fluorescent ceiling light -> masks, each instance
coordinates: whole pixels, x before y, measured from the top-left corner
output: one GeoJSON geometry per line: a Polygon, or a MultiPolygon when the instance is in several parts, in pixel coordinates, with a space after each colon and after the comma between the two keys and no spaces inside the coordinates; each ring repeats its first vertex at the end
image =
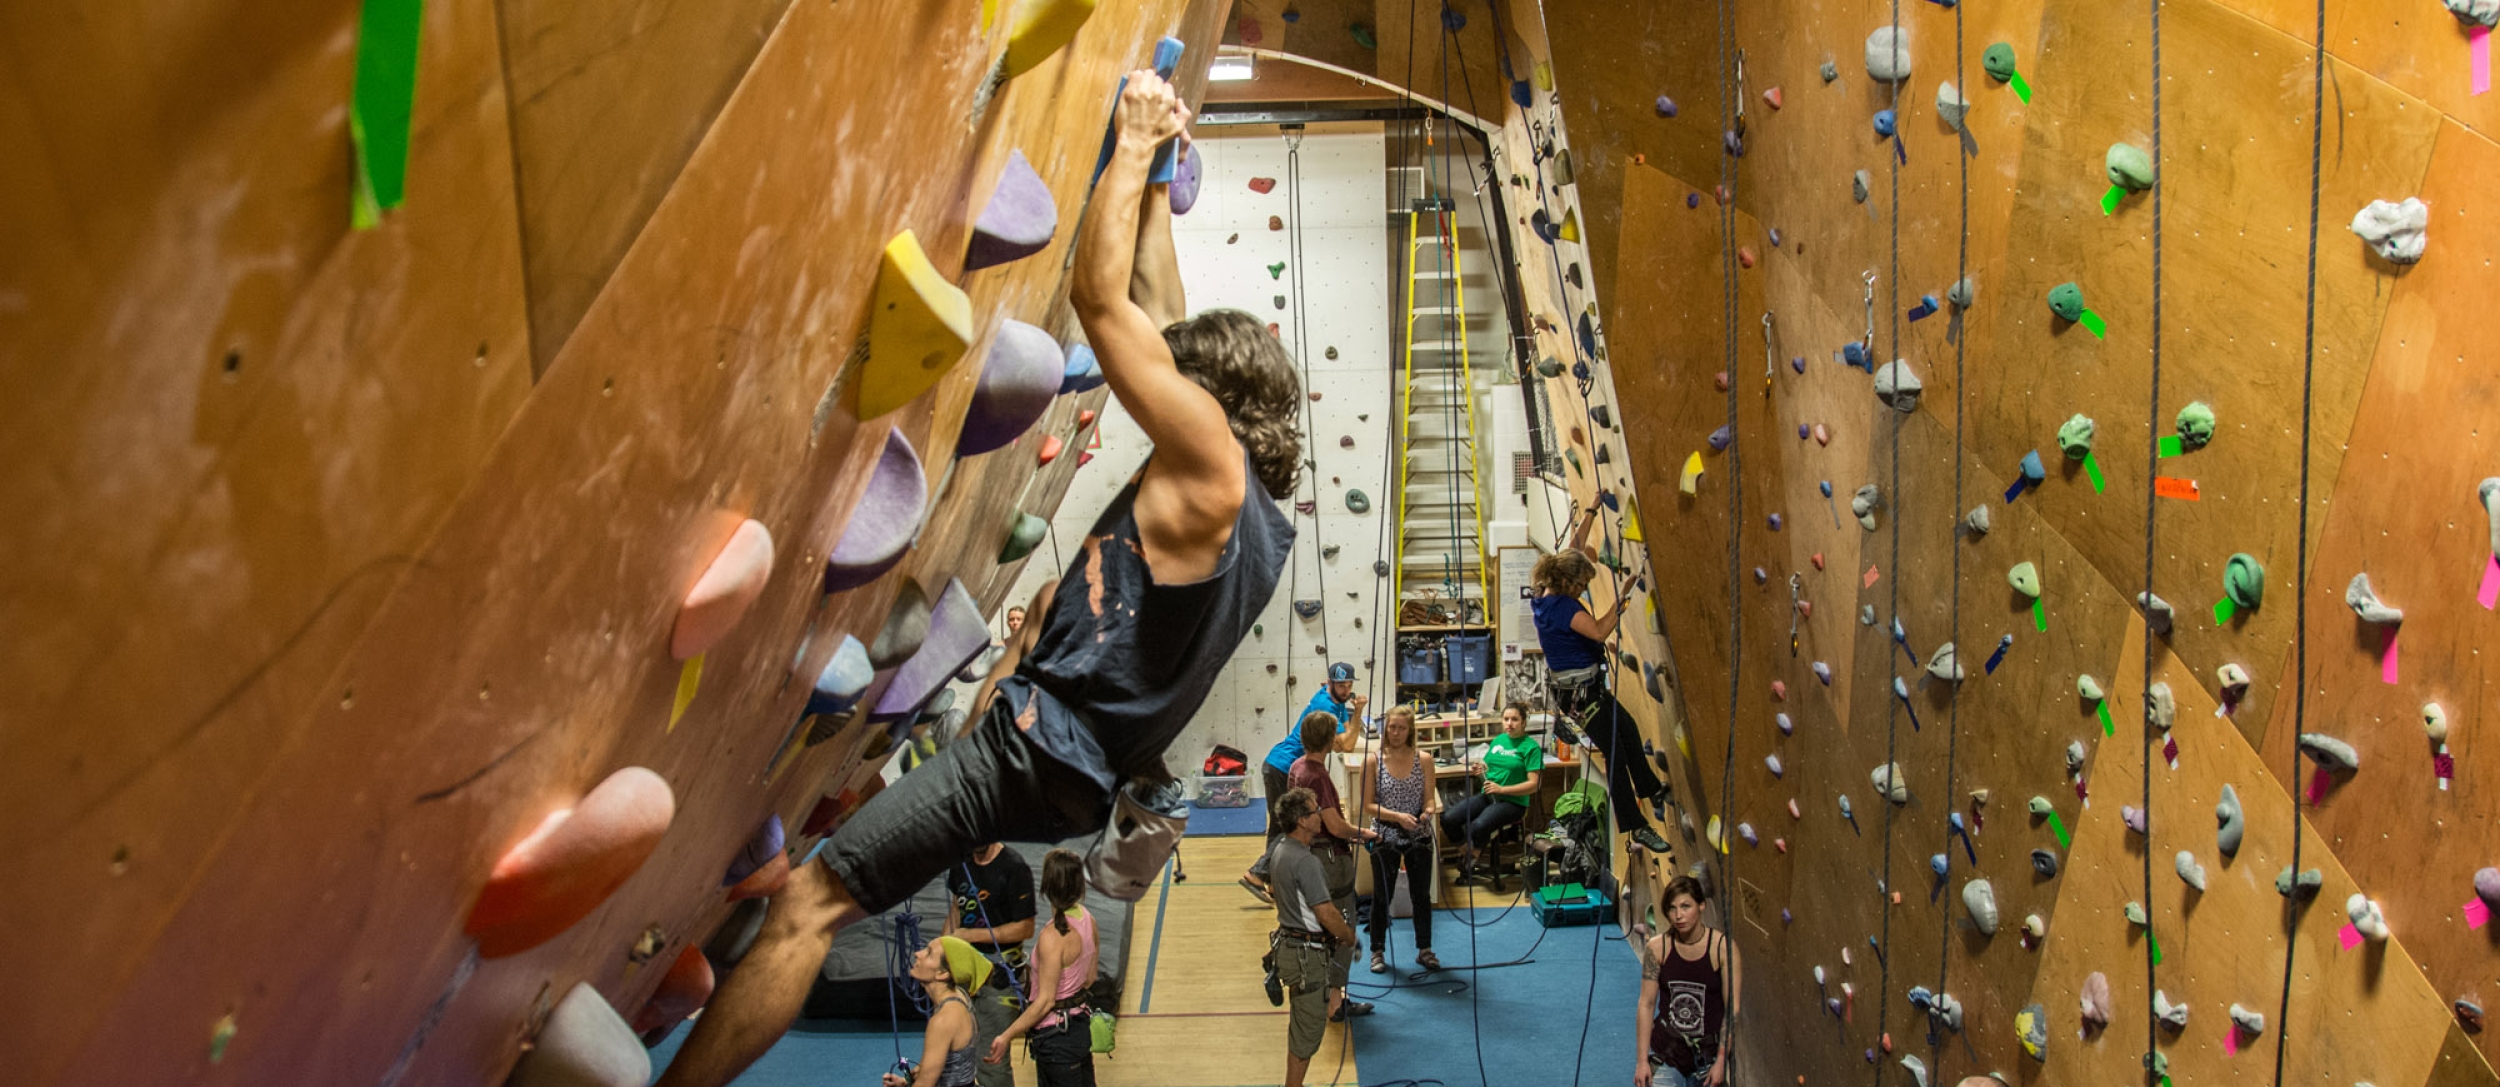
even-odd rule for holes
{"type": "Polygon", "coordinates": [[[1246,54],[1227,54],[1217,56],[1211,63],[1208,77],[1211,82],[1248,81],[1256,78],[1254,58],[1246,54]]]}

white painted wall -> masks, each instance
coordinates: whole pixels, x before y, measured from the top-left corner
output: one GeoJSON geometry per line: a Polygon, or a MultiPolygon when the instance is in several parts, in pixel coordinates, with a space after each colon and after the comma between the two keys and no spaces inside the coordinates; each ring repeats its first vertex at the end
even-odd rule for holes
{"type": "MultiPolygon", "coordinates": [[[[1237,307],[1276,325],[1289,348],[1296,342],[1294,295],[1300,291],[1310,389],[1316,390],[1305,452],[1319,467],[1304,478],[1298,498],[1316,503],[1318,516],[1294,515],[1298,535],[1294,555],[1256,635],[1246,639],[1195,720],[1167,752],[1167,763],[1178,776],[1193,774],[1216,742],[1238,747],[1257,763],[1324,679],[1327,661],[1345,660],[1358,668],[1358,687],[1385,703],[1394,666],[1388,640],[1373,635],[1395,617],[1373,606],[1388,591],[1371,570],[1384,551],[1390,487],[1382,484],[1392,420],[1390,275],[1393,255],[1386,227],[1383,134],[1371,131],[1333,131],[1301,138],[1299,216],[1288,176],[1288,144],[1278,136],[1225,136],[1211,129],[1198,141],[1207,167],[1199,203],[1177,221],[1175,240],[1191,311],[1237,307]],[[1325,600],[1322,619],[1300,620],[1290,606],[1295,598],[1325,600]],[[1348,513],[1344,494],[1358,487],[1374,502],[1367,514],[1348,513]],[[1299,221],[1303,251],[1300,268],[1290,266],[1291,229],[1299,221]],[[1262,195],[1248,186],[1254,176],[1276,179],[1274,190],[1262,195]],[[1289,230],[1270,231],[1269,216],[1282,218],[1289,230]],[[1289,262],[1280,277],[1270,275],[1269,264],[1289,262]],[[1323,544],[1341,548],[1334,558],[1322,559],[1323,544]]],[[[1142,432],[1115,398],[1099,419],[1102,447],[1075,479],[1052,526],[1052,538],[1026,567],[1006,602],[1022,602],[1064,567],[1064,558],[1151,451],[1142,432]]]]}

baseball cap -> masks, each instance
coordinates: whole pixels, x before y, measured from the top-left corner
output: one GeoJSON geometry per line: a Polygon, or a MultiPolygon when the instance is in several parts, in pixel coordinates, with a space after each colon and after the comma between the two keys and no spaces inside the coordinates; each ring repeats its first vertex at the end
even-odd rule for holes
{"type": "Polygon", "coordinates": [[[1328,674],[1330,682],[1351,682],[1357,677],[1352,664],[1342,662],[1331,663],[1328,674]]]}

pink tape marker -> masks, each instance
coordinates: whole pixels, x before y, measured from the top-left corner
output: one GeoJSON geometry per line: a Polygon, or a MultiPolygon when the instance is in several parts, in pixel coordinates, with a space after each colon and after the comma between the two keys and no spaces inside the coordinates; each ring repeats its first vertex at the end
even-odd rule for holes
{"type": "Polygon", "coordinates": [[[2496,604],[2500,604],[2500,554],[2495,554],[2486,566],[2477,596],[2477,602],[2487,610],[2493,610],[2496,604]]]}
{"type": "Polygon", "coordinates": [[[2468,37],[2471,72],[2471,94],[2480,95],[2489,91],[2491,84],[2490,36],[2492,28],[2477,26],[2469,30],[2468,37]]]}
{"type": "Polygon", "coordinates": [[[2225,1034],[2225,1050],[2227,1056],[2236,1056],[2239,1050],[2239,1030],[2235,1023],[2225,1034]]]}
{"type": "Polygon", "coordinates": [[[2381,673],[2383,683],[2390,685],[2399,684],[2399,667],[2398,628],[2391,626],[2386,628],[2386,633],[2381,660],[2381,673]]]}
{"type": "Polygon", "coordinates": [[[2331,773],[2324,767],[2319,767],[2314,771],[2308,791],[2307,802],[2312,805],[2319,803],[2325,796],[2332,782],[2331,773]]]}
{"type": "Polygon", "coordinates": [[[2363,937],[2354,925],[2349,923],[2338,932],[2341,949],[2348,951],[2357,947],[2363,942],[2363,937]]]}
{"type": "Polygon", "coordinates": [[[2479,898],[2467,902],[2460,908],[2470,929],[2479,929],[2489,922],[2490,916],[2488,907],[2479,898]]]}

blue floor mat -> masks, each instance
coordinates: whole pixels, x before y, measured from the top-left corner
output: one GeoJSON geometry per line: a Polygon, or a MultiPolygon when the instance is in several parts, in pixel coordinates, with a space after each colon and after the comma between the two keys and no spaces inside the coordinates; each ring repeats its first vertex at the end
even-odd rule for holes
{"type": "Polygon", "coordinates": [[[1234,808],[1192,806],[1187,831],[1189,837],[1264,835],[1267,824],[1267,810],[1264,798],[1253,798],[1247,806],[1234,808]]]}
{"type": "MultiPolygon", "coordinates": [[[[736,1087],[824,1087],[828,1084],[873,1085],[895,1062],[898,1037],[882,1023],[873,1025],[841,1020],[801,1020],[745,1073],[733,1081],[736,1087]]],[[[650,1054],[656,1076],[675,1056],[693,1024],[684,1024],[650,1054]]],[[[924,1035],[918,1020],[905,1020],[899,1039],[902,1054],[915,1060],[920,1058],[924,1035]]]]}

